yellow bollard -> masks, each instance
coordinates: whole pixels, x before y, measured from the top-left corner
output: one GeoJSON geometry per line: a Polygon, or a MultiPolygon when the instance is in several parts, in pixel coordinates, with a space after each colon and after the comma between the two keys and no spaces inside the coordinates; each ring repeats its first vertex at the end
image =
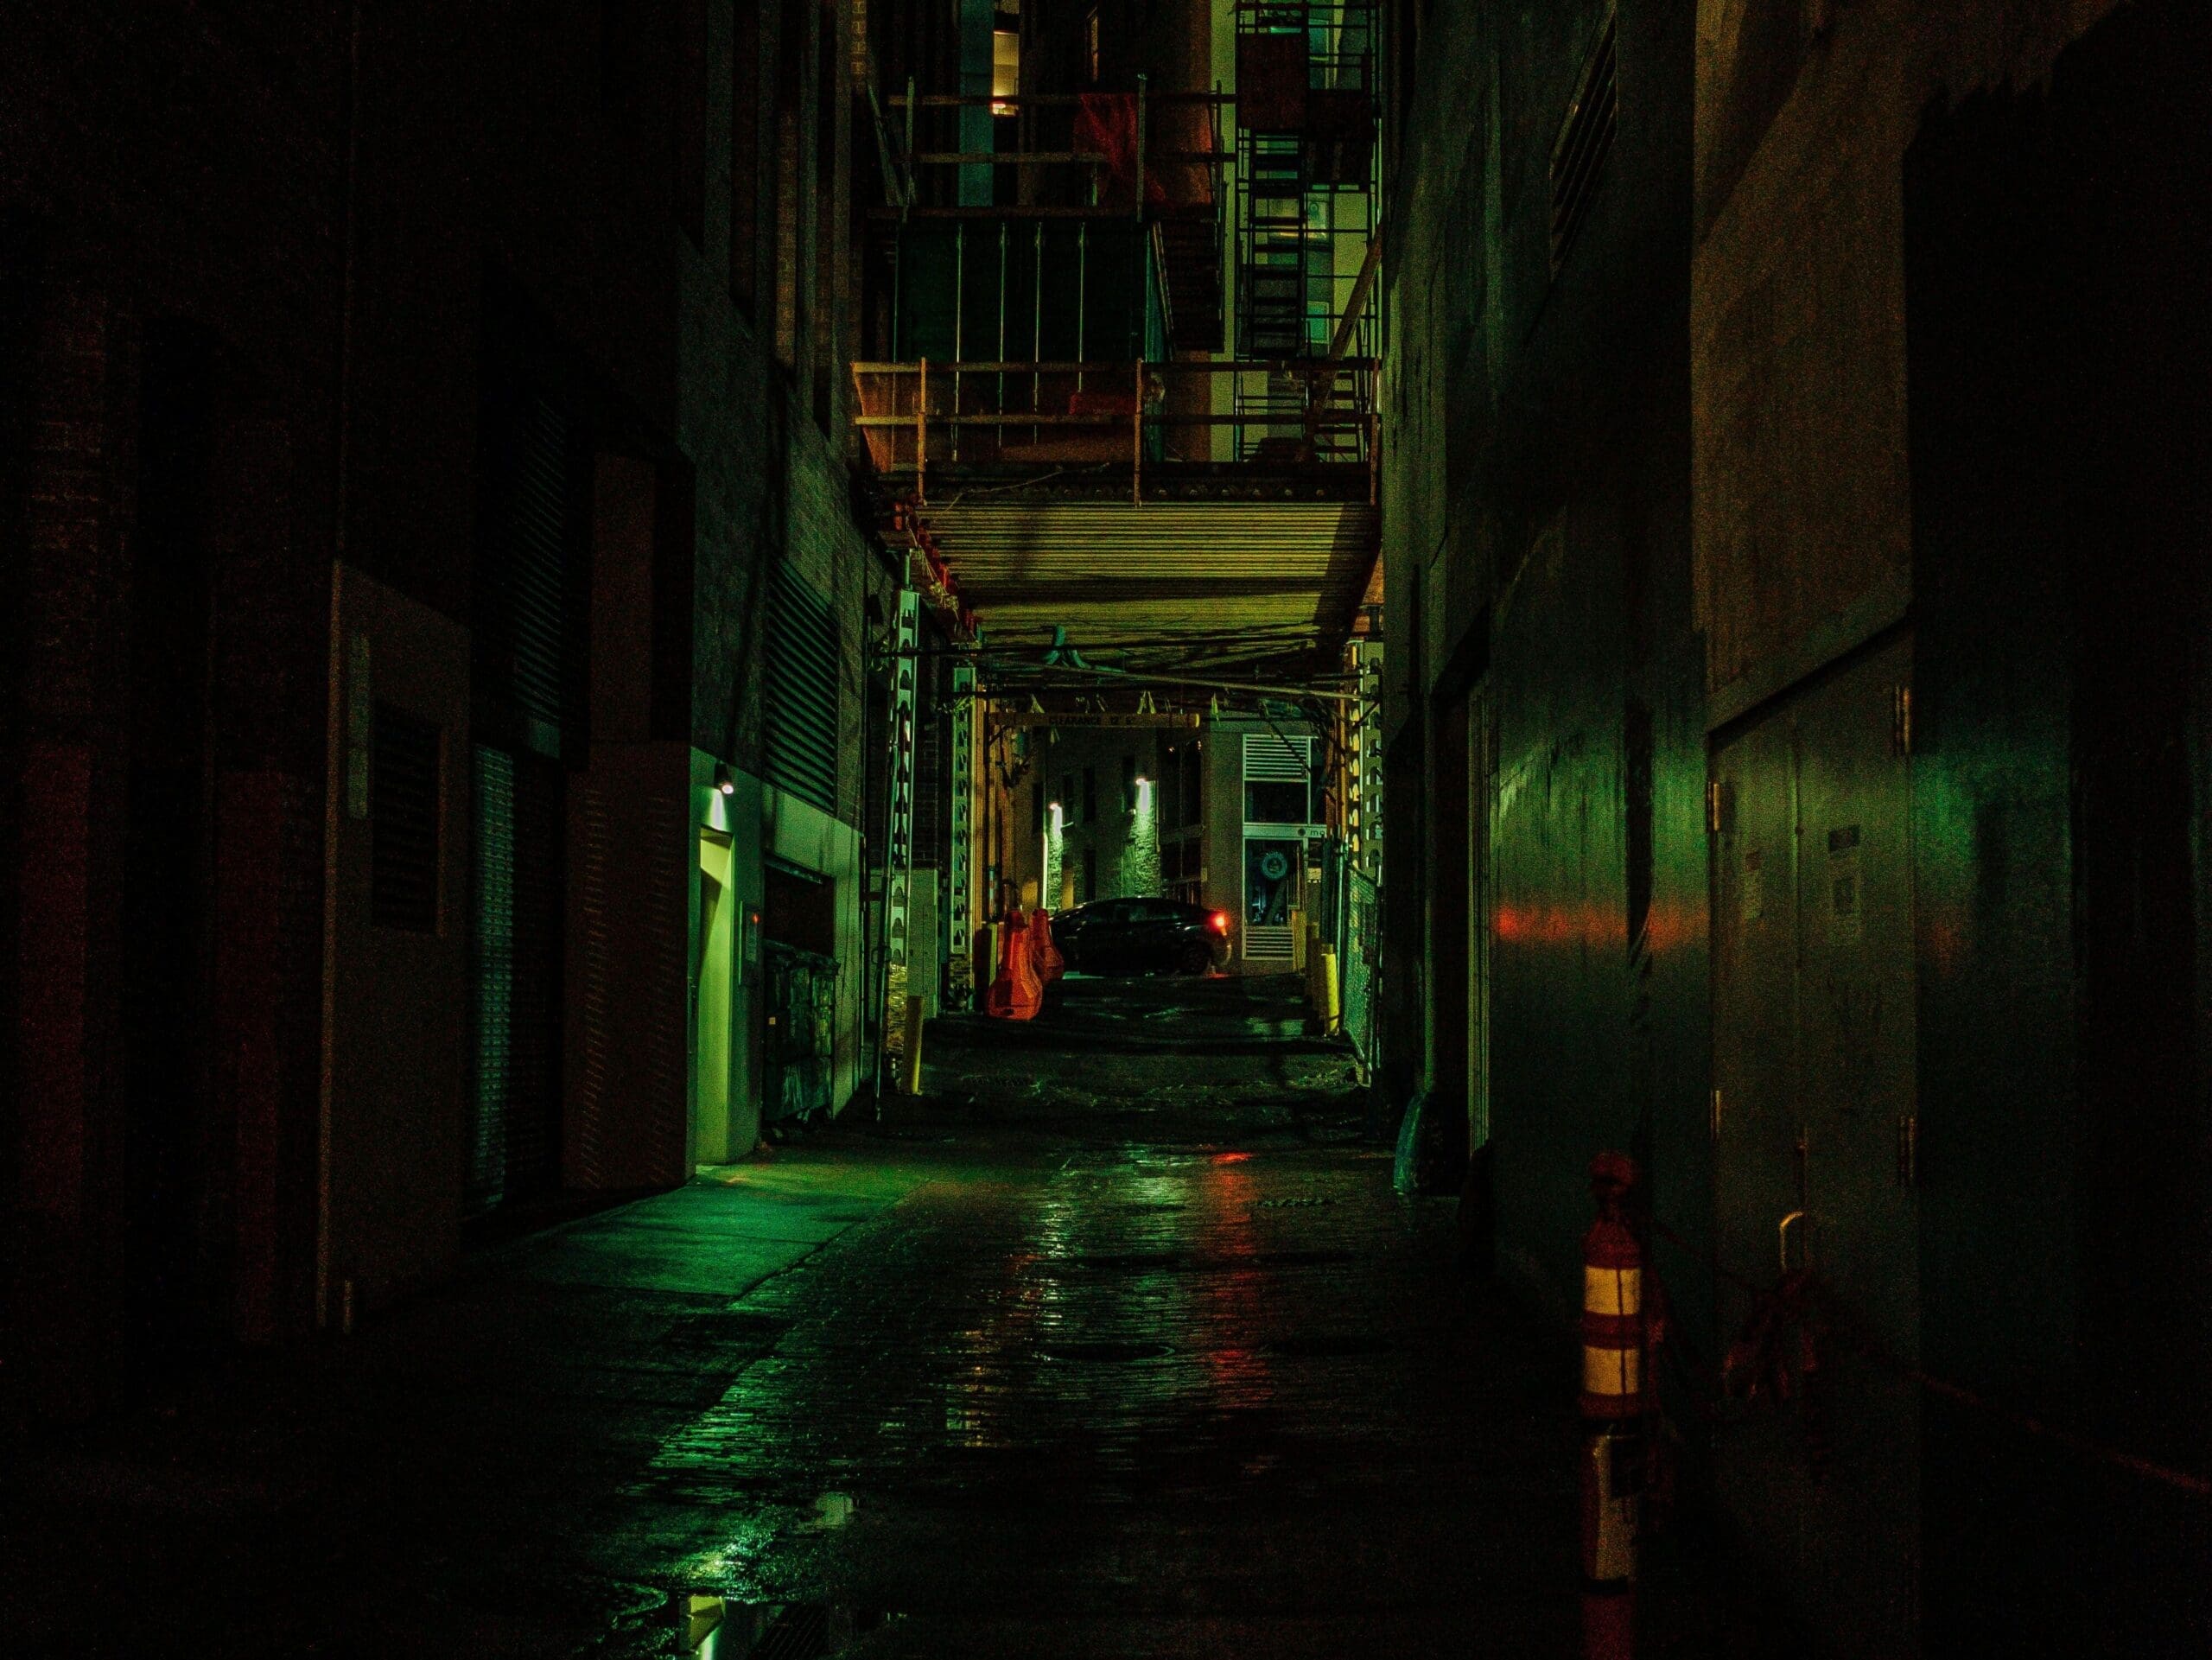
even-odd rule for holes
{"type": "Polygon", "coordinates": [[[1303,913],[1294,907],[1287,915],[1292,938],[1293,957],[1292,964],[1293,970],[1303,974],[1308,973],[1306,949],[1306,926],[1303,913]]]}
{"type": "Polygon", "coordinates": [[[1333,947],[1324,947],[1320,952],[1321,973],[1321,995],[1319,1011],[1325,1034],[1334,1034],[1340,1029],[1341,1020],[1339,964],[1337,953],[1333,947]]]}
{"type": "Polygon", "coordinates": [[[901,1078],[903,1092],[910,1097],[920,1094],[923,1034],[925,1023],[925,1000],[920,995],[909,995],[906,1001],[901,1078]]]}

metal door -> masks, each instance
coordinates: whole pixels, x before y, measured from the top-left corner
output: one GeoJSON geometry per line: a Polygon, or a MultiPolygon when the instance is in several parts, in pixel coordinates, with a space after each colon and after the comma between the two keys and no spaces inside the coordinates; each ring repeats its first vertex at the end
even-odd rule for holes
{"type": "MultiPolygon", "coordinates": [[[[1713,883],[1716,1193],[1724,1344],[1741,1333],[1755,1288],[1772,1287],[1787,1261],[1812,1268],[1816,1290],[1810,1384],[1785,1406],[1759,1402],[1724,1429],[1718,1452],[1724,1489],[1750,1540],[1798,1590],[1806,1612],[1843,1652],[1872,1657],[1916,1650],[1919,1433],[1917,1393],[1900,1374],[1916,1361],[1918,1307],[1911,865],[1908,815],[1910,641],[1902,640],[1844,669],[1761,717],[1714,754],[1713,883]]],[[[1793,1373],[1805,1353],[1794,1338],[1789,1345],[1793,1373]]]]}

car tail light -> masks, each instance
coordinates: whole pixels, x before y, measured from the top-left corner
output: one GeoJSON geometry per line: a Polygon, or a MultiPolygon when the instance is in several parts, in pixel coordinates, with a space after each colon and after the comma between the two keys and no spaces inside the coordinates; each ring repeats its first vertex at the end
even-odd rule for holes
{"type": "Polygon", "coordinates": [[[1225,912],[1217,911],[1210,914],[1207,925],[1215,932],[1225,935],[1229,931],[1229,918],[1225,912]]]}

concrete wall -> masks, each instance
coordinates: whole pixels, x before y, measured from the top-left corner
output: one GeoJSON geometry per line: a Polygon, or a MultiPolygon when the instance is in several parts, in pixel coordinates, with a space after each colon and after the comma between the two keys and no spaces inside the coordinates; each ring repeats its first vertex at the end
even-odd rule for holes
{"type": "Polygon", "coordinates": [[[1607,9],[1594,3],[1512,16],[1486,7],[1439,10],[1425,26],[1413,100],[1391,132],[1395,235],[1387,259],[1390,337],[1385,406],[1400,436],[1385,451],[1386,728],[1391,735],[1386,849],[1396,1002],[1427,1008],[1421,1027],[1393,1031],[1391,1072],[1471,1108],[1484,1091],[1470,1076],[1468,998],[1488,1003],[1491,1160],[1501,1267],[1543,1305],[1564,1313],[1579,1299],[1578,1237],[1588,1213],[1582,1168],[1600,1147],[1632,1148],[1650,1162],[1662,1212],[1689,1239],[1701,1237],[1710,1195],[1704,1153],[1687,1134],[1704,1097],[1701,659],[1688,618],[1687,285],[1690,36],[1679,9],[1629,4],[1619,11],[1619,126],[1604,181],[1556,275],[1548,248],[1548,166],[1554,139],[1607,9]],[[1468,825],[1473,812],[1491,817],[1491,983],[1469,985],[1468,825]],[[1471,801],[1468,758],[1481,735],[1496,757],[1493,795],[1471,801]],[[1418,970],[1402,963],[1408,938],[1423,941],[1418,970]]]}
{"type": "MultiPolygon", "coordinates": [[[[1876,1313],[1946,1386],[1926,1396],[1858,1352],[1831,1366],[1828,1435],[1839,1448],[1897,1407],[1893,1485],[1814,1479],[1785,1421],[1754,1416],[1704,1447],[1739,1536],[1821,1644],[1859,1653],[1959,1652],[1974,1644],[2145,1653],[2202,1645],[2202,1603],[2183,1590],[2202,1533],[2150,1483],[2124,1484],[1960,1396],[2027,1403],[2139,1456],[2200,1468],[2203,1445],[2178,1408],[2212,1326],[2194,1295],[2142,1300],[2147,1263],[2202,1256],[2206,1081],[2186,996],[2205,904],[2183,826],[2204,771],[2191,725],[2204,685],[2180,639],[2204,614],[2200,561],[2156,551],[2202,534],[2198,443],[2202,333],[2184,280],[2198,238],[2156,207],[2201,175],[2198,128],[2171,125],[2205,24],[2182,5],[1637,4],[1619,6],[1619,131],[1587,218],[1555,270],[1546,247],[1549,149],[1605,7],[1456,7],[1398,13],[1386,446],[1389,919],[1395,1003],[1425,1014],[1390,1030],[1390,1072],[1455,1097],[1482,1056],[1457,1037],[1469,995],[1489,1002],[1490,1168],[1499,1268],[1544,1307],[1570,1313],[1588,1154],[1623,1144],[1645,1162],[1677,1324],[1715,1351],[1736,1334],[1745,1297],[1707,1277],[1707,1245],[1759,1238],[1770,1275],[1774,1214],[1739,1179],[1758,1117],[1712,1099],[1708,1002],[1741,989],[1708,970],[1708,934],[1748,913],[1710,908],[1701,794],[1709,764],[1759,733],[1793,732],[1792,765],[1827,777],[1869,745],[1910,767],[1911,900],[1878,944],[1910,967],[1912,1018],[1839,1040],[1815,1015],[1780,1020],[1722,1067],[1808,1066],[1807,1103],[1910,1027],[1903,1107],[1924,1150],[1900,1182],[1885,1156],[1853,1197],[1845,1116],[1809,1125],[1796,1182],[1831,1251],[1856,1249],[1877,1212],[1901,1214],[1910,1306],[1876,1313]],[[1467,985],[1464,818],[1489,815],[1490,981],[1467,985]],[[1902,661],[1895,733],[1824,725],[1834,696],[1902,661]],[[1460,811],[1486,717],[1497,777],[1460,811]]],[[[1828,1260],[1828,1283],[1847,1288],[1872,1262],[1828,1260]]]]}

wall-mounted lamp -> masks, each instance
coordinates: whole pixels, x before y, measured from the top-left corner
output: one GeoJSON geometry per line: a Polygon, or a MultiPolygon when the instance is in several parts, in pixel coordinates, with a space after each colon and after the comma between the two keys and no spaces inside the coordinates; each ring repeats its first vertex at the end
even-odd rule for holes
{"type": "Polygon", "coordinates": [[[715,770],[715,787],[723,797],[733,796],[736,791],[731,768],[726,765],[717,764],[715,770]]]}

